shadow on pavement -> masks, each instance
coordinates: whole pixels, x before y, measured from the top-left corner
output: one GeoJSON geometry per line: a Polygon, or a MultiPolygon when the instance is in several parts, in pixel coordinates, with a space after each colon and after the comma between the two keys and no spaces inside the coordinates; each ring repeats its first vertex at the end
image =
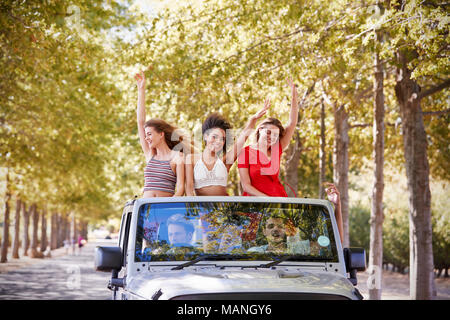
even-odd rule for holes
{"type": "Polygon", "coordinates": [[[39,260],[32,264],[19,269],[0,274],[0,300],[18,300],[22,299],[33,300],[37,299],[54,300],[103,300],[111,298],[111,291],[107,289],[107,284],[110,277],[110,273],[98,272],[94,271],[94,253],[95,247],[100,245],[113,246],[117,242],[101,240],[101,241],[87,243],[79,254],[78,249],[75,255],[70,254],[52,258],[39,260]]]}

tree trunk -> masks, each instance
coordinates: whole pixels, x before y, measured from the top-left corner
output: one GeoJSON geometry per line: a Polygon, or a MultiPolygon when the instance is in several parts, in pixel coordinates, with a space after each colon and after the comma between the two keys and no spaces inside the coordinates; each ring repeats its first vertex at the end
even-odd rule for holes
{"type": "Polygon", "coordinates": [[[58,213],[56,213],[55,220],[55,231],[57,239],[56,242],[56,248],[59,248],[60,246],[62,236],[61,215],[58,213]]]}
{"type": "Polygon", "coordinates": [[[77,236],[77,223],[76,218],[74,213],[72,216],[72,247],[73,253],[74,255],[76,250],[77,236]]]}
{"type": "Polygon", "coordinates": [[[420,88],[416,81],[411,78],[411,72],[408,68],[409,61],[405,52],[397,52],[398,63],[395,90],[396,96],[400,106],[400,112],[402,123],[405,163],[409,197],[410,241],[410,295],[412,299],[433,299],[434,277],[433,270],[434,268],[432,242],[431,203],[431,196],[429,182],[429,166],[427,154],[427,137],[424,126],[422,112],[418,96],[420,88]]]}
{"type": "Polygon", "coordinates": [[[57,233],[58,237],[57,246],[59,248],[63,246],[63,242],[66,238],[65,222],[63,218],[64,216],[62,213],[57,215],[57,222],[56,220],[57,226],[57,233]]]}
{"type": "Polygon", "coordinates": [[[344,240],[343,247],[349,247],[349,207],[348,184],[349,158],[348,150],[349,146],[349,139],[348,132],[349,128],[348,119],[348,114],[345,109],[344,105],[334,109],[335,137],[333,167],[334,182],[340,193],[341,203],[341,212],[342,216],[344,233],[343,238],[344,240]]]}
{"type": "Polygon", "coordinates": [[[16,204],[15,218],[14,233],[12,251],[12,256],[15,260],[20,258],[19,252],[20,242],[20,213],[22,209],[22,201],[19,199],[17,199],[16,204]]]}
{"type": "Polygon", "coordinates": [[[36,204],[33,204],[31,209],[32,211],[32,223],[33,223],[32,227],[31,246],[31,253],[30,257],[33,258],[38,258],[41,256],[40,255],[37,250],[38,244],[38,236],[39,216],[39,212],[38,212],[36,204]]]}
{"type": "Polygon", "coordinates": [[[24,256],[28,256],[28,249],[30,245],[29,230],[29,223],[31,212],[31,207],[27,208],[29,209],[27,211],[26,204],[24,201],[23,206],[23,213],[24,223],[23,228],[24,226],[23,235],[23,254],[24,256]]]}
{"type": "Polygon", "coordinates": [[[82,224],[81,234],[84,240],[88,241],[88,223],[85,221],[83,221],[82,224]]]}
{"type": "MultiPolygon", "coordinates": [[[[384,85],[383,80],[384,74],[383,66],[380,60],[378,52],[375,56],[374,99],[374,114],[373,137],[374,178],[372,193],[372,201],[370,223],[370,240],[369,263],[369,269],[374,271],[375,282],[378,286],[372,286],[369,290],[369,300],[381,300],[381,296],[382,288],[381,288],[383,252],[383,241],[382,236],[384,215],[383,210],[383,202],[384,180],[383,172],[384,160],[384,133],[385,129],[384,124],[384,85]]],[[[379,36],[377,31],[377,37],[379,36]]]]}
{"type": "Polygon", "coordinates": [[[41,237],[40,250],[41,252],[45,252],[48,244],[47,241],[47,222],[46,211],[45,209],[42,213],[41,218],[41,237]]]}
{"type": "Polygon", "coordinates": [[[70,217],[68,214],[64,214],[64,218],[63,222],[64,226],[64,240],[67,239],[70,243],[70,245],[72,245],[71,230],[70,225],[71,227],[71,222],[70,217]]]}
{"type": "Polygon", "coordinates": [[[325,149],[326,145],[325,124],[325,107],[323,99],[321,101],[321,121],[320,132],[321,130],[320,139],[320,144],[319,159],[320,157],[319,167],[320,171],[319,176],[319,198],[322,199],[324,198],[325,194],[324,186],[323,185],[325,181],[326,177],[326,154],[325,149]]]}
{"type": "Polygon", "coordinates": [[[57,213],[53,213],[51,214],[50,227],[50,250],[54,250],[57,249],[57,242],[58,238],[57,233],[57,213]]]}
{"type": "Polygon", "coordinates": [[[298,169],[301,153],[302,151],[300,137],[297,130],[294,134],[294,143],[290,145],[286,153],[287,158],[285,167],[286,183],[289,185],[285,187],[287,194],[293,196],[291,197],[296,197],[298,193],[298,169]],[[291,187],[293,190],[292,192],[291,187]]]}
{"type": "Polygon", "coordinates": [[[63,243],[65,239],[70,240],[70,232],[67,225],[68,223],[67,219],[67,215],[63,213],[60,213],[58,219],[58,248],[63,246],[63,243]]]}
{"type": "Polygon", "coordinates": [[[9,169],[7,169],[6,176],[6,191],[4,203],[5,212],[3,224],[3,231],[1,247],[1,253],[0,262],[3,263],[7,262],[8,249],[9,243],[9,225],[10,207],[11,193],[10,186],[9,169]]]}

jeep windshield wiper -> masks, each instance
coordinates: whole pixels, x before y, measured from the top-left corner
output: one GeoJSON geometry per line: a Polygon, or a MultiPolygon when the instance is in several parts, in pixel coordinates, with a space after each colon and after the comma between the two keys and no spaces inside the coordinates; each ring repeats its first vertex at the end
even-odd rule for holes
{"type": "Polygon", "coordinates": [[[302,261],[307,262],[314,261],[312,262],[318,261],[322,262],[329,261],[330,259],[322,257],[314,257],[302,255],[286,255],[288,256],[284,256],[277,260],[275,260],[269,263],[259,265],[260,268],[269,268],[277,265],[285,261],[291,260],[296,261],[302,261]]]}
{"type": "Polygon", "coordinates": [[[216,255],[206,255],[200,256],[195,259],[179,265],[172,268],[171,270],[180,270],[184,268],[195,264],[201,261],[208,260],[233,260],[245,258],[247,257],[242,255],[219,254],[221,255],[214,254],[216,255]]]}

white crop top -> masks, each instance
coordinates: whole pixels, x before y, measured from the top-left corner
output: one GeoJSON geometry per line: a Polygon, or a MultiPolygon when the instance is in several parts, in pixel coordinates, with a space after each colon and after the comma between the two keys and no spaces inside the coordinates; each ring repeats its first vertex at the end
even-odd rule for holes
{"type": "Polygon", "coordinates": [[[219,157],[216,161],[214,166],[210,172],[201,158],[194,166],[194,188],[199,189],[208,186],[213,186],[217,185],[225,187],[227,186],[228,171],[225,165],[219,157]]]}

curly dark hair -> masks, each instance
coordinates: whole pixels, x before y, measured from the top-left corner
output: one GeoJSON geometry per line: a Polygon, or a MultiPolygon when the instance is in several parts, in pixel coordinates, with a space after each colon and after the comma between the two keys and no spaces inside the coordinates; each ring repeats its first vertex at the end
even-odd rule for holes
{"type": "MultiPolygon", "coordinates": [[[[230,124],[223,116],[218,113],[211,113],[203,123],[202,126],[202,135],[204,136],[207,131],[211,129],[218,128],[224,130],[226,134],[225,139],[226,137],[226,141],[230,141],[229,139],[231,138],[228,131],[227,130],[233,128],[230,124]]],[[[226,152],[226,142],[223,147],[223,152],[226,152]]]]}

